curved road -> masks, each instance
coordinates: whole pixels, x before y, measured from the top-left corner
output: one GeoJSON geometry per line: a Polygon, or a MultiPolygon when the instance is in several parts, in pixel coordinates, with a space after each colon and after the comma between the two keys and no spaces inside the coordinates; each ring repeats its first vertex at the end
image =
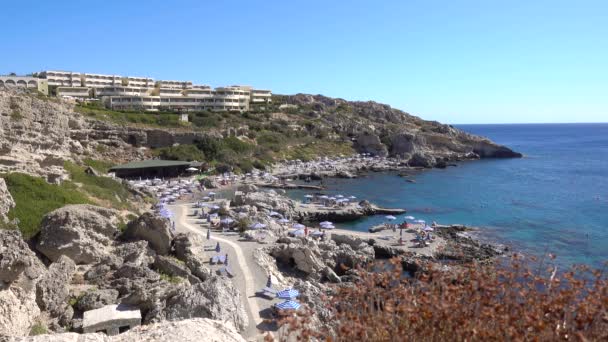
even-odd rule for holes
{"type": "MultiPolygon", "coordinates": [[[[264,339],[257,326],[264,321],[260,316],[260,310],[256,296],[256,283],[264,280],[254,276],[246,260],[251,260],[251,256],[247,257],[239,244],[226,238],[218,237],[217,234],[212,234],[211,239],[223,243],[223,247],[228,247],[228,259],[237,262],[231,262],[230,266],[235,274],[233,281],[241,293],[241,296],[245,299],[244,303],[247,309],[248,323],[246,330],[242,332],[243,336],[249,340],[259,340],[264,339]]],[[[206,235],[206,231],[189,223],[187,214],[191,204],[187,203],[186,204],[172,205],[175,217],[177,231],[189,231],[201,235],[206,235]]]]}

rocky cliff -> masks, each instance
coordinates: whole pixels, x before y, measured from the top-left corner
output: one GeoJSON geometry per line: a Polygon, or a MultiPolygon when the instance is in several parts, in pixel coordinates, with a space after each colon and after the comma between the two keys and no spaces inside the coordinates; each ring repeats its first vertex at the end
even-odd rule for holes
{"type": "Polygon", "coordinates": [[[521,157],[522,155],[504,146],[499,145],[485,138],[469,134],[452,126],[433,121],[427,121],[387,105],[370,101],[366,102],[350,101],[318,95],[297,94],[296,95],[280,97],[280,101],[295,106],[310,118],[319,122],[334,133],[348,136],[353,140],[356,151],[375,155],[400,157],[409,161],[412,166],[434,167],[449,161],[483,158],[504,158],[521,157]]]}
{"type": "MultiPolygon", "coordinates": [[[[17,171],[42,176],[51,182],[58,182],[67,177],[62,163],[66,160],[78,160],[83,158],[106,159],[121,162],[144,158],[149,152],[148,148],[166,147],[176,144],[190,144],[205,135],[234,130],[234,125],[252,121],[246,115],[232,118],[237,121],[222,121],[219,127],[209,128],[187,126],[180,128],[157,128],[140,125],[122,125],[85,116],[76,112],[73,104],[31,94],[17,90],[0,89],[0,173],[17,171]]],[[[272,131],[272,125],[285,125],[305,136],[323,141],[330,139],[334,141],[352,142],[356,152],[384,156],[388,155],[399,157],[407,161],[413,166],[434,167],[450,161],[480,158],[522,157],[518,153],[484,138],[472,135],[448,125],[424,120],[386,105],[373,102],[354,102],[317,95],[298,94],[291,96],[277,96],[277,102],[292,105],[289,109],[273,108],[274,114],[267,115],[267,122],[258,118],[257,122],[264,122],[272,131]]]]}

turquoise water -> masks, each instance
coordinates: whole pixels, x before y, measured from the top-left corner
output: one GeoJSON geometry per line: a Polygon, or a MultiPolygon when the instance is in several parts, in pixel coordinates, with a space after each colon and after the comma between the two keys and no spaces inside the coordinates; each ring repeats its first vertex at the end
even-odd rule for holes
{"type": "MultiPolygon", "coordinates": [[[[482,135],[525,154],[525,158],[463,162],[454,167],[425,171],[411,177],[417,183],[409,183],[393,173],[370,174],[365,178],[351,180],[341,179],[326,180],[327,193],[350,195],[369,200],[382,206],[408,208],[407,215],[444,224],[457,223],[482,227],[479,234],[482,238],[509,245],[528,254],[542,255],[546,252],[557,254],[558,262],[564,265],[587,264],[598,267],[608,260],[608,124],[540,124],[535,125],[463,125],[458,127],[471,133],[482,135]]],[[[383,222],[383,217],[372,217],[340,226],[355,230],[364,230],[373,225],[383,222]]],[[[300,199],[305,192],[293,191],[290,196],[300,199]]]]}

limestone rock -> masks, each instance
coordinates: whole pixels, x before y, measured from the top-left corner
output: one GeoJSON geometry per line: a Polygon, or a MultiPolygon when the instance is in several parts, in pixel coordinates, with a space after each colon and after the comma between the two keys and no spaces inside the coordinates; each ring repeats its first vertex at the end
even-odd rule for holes
{"type": "Polygon", "coordinates": [[[21,341],[26,342],[126,342],[139,341],[162,342],[244,342],[246,341],[235,329],[232,325],[224,322],[203,318],[195,318],[172,322],[164,322],[136,327],[124,333],[117,335],[111,337],[101,333],[88,334],[68,333],[32,336],[21,339],[7,339],[11,342],[21,341]]]}
{"type": "Polygon", "coordinates": [[[355,149],[360,153],[370,153],[375,156],[379,156],[384,157],[388,155],[388,152],[386,146],[382,144],[379,137],[376,134],[364,132],[356,137],[355,144],[355,149]]]}
{"type": "Polygon", "coordinates": [[[53,261],[58,260],[60,256],[65,255],[78,264],[86,264],[95,262],[111,252],[110,247],[115,237],[118,233],[117,225],[119,221],[117,211],[91,205],[69,205],[53,211],[44,217],[41,226],[41,230],[36,249],[53,261]]]}
{"type": "Polygon", "coordinates": [[[147,266],[153,263],[156,255],[155,251],[151,249],[147,241],[136,241],[118,245],[114,250],[113,255],[119,258],[121,263],[129,263],[142,266],[147,266]]]}
{"type": "Polygon", "coordinates": [[[420,153],[416,153],[411,156],[411,157],[408,162],[409,165],[415,167],[420,167],[431,168],[435,165],[436,161],[434,157],[432,155],[420,153]]]}
{"type": "Polygon", "coordinates": [[[36,301],[35,291],[27,291],[19,288],[11,287],[5,288],[0,284],[0,336],[25,336],[29,333],[31,326],[35,324],[37,317],[41,314],[36,301]]]}
{"type": "Polygon", "coordinates": [[[16,205],[11,195],[6,186],[5,180],[2,178],[0,178],[0,221],[6,221],[8,212],[16,205]]]}
{"type": "Polygon", "coordinates": [[[81,311],[87,311],[91,310],[98,309],[106,305],[117,304],[117,299],[119,294],[117,290],[113,289],[103,289],[99,290],[96,290],[85,293],[78,301],[76,304],[76,308],[81,311]]]}
{"type": "Polygon", "coordinates": [[[50,265],[47,273],[40,278],[36,285],[36,301],[41,309],[48,312],[55,317],[61,316],[66,311],[67,301],[69,294],[69,286],[76,268],[75,264],[71,259],[66,256],[61,256],[57,261],[50,265]]]}
{"type": "Polygon", "coordinates": [[[246,300],[241,298],[239,292],[230,280],[224,277],[214,276],[202,283],[197,284],[189,288],[175,296],[168,299],[164,313],[167,320],[179,320],[198,317],[203,318],[208,318],[231,322],[239,330],[243,330],[247,324],[248,319],[243,307],[241,300],[246,300]]]}
{"type": "Polygon", "coordinates": [[[208,260],[203,253],[204,245],[203,241],[200,235],[191,233],[185,234],[181,233],[176,236],[174,240],[174,248],[176,256],[179,260],[182,260],[193,275],[204,281],[206,279],[211,276],[211,270],[204,265],[208,260]]]}
{"type": "Polygon", "coordinates": [[[190,284],[196,284],[201,282],[201,280],[193,275],[187,267],[184,262],[180,260],[165,256],[157,255],[154,264],[155,269],[159,271],[164,274],[171,276],[175,276],[183,278],[188,280],[190,284]]]}
{"type": "Polygon", "coordinates": [[[150,213],[145,213],[137,219],[129,223],[122,237],[128,240],[144,240],[149,242],[151,248],[157,253],[161,255],[167,255],[171,249],[171,244],[173,237],[170,224],[168,220],[160,216],[150,213]]]}
{"type": "Polygon", "coordinates": [[[45,270],[45,268],[23,239],[20,232],[16,230],[0,230],[0,281],[7,282],[12,282],[18,278],[22,273],[26,274],[28,278],[33,279],[39,277],[45,270]]]}

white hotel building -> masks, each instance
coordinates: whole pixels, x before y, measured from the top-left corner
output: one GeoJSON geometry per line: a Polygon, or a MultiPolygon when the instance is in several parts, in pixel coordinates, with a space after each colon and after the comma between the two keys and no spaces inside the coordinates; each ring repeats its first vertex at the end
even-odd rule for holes
{"type": "Polygon", "coordinates": [[[271,102],[272,91],[255,89],[249,86],[235,86],[212,88],[206,85],[196,85],[189,81],[179,81],[163,80],[155,82],[152,78],[80,73],[60,71],[42,71],[38,77],[45,78],[50,86],[57,86],[57,96],[69,97],[84,100],[91,98],[98,98],[110,108],[117,110],[176,111],[247,111],[252,104],[261,107],[271,102]]]}

